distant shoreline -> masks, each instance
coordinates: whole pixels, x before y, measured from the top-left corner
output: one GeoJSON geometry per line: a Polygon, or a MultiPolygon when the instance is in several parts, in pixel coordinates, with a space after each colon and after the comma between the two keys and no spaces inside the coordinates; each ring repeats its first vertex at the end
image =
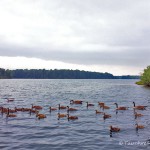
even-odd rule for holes
{"type": "Polygon", "coordinates": [[[2,68],[0,68],[0,79],[140,79],[140,76],[134,75],[136,76],[130,75],[115,76],[112,74],[107,72],[103,73],[99,72],[95,72],[76,70],[61,69],[61,70],[56,69],[52,70],[38,69],[24,69],[8,70],[8,69],[6,70],[2,68]]]}

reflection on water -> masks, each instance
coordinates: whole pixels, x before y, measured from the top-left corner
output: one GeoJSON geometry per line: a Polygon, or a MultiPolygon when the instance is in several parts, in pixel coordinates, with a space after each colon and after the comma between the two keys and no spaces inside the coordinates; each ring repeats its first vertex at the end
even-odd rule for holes
{"type": "MultiPolygon", "coordinates": [[[[35,114],[31,114],[27,112],[17,112],[17,118],[6,118],[5,114],[0,114],[0,149],[12,150],[13,149],[30,149],[37,150],[56,149],[73,150],[84,149],[88,150],[103,149],[149,149],[150,145],[148,144],[145,145],[139,142],[147,142],[150,137],[150,118],[149,114],[150,108],[150,89],[134,84],[137,80],[0,80],[0,106],[12,108],[16,107],[23,108],[21,107],[31,108],[31,104],[43,106],[43,109],[39,112],[46,114],[47,118],[39,120],[36,118],[35,114]],[[56,107],[60,104],[66,106],[70,105],[70,99],[78,99],[84,101],[82,105],[74,105],[69,106],[78,109],[78,111],[72,112],[69,115],[78,116],[78,119],[73,121],[69,121],[65,118],[60,118],[58,121],[57,115],[58,111],[49,112],[49,106],[56,107]],[[104,120],[102,114],[95,114],[95,108],[101,111],[97,102],[103,102],[111,108],[103,111],[112,117],[104,120]],[[137,110],[137,112],[142,114],[145,116],[134,118],[133,101],[135,101],[136,105],[147,105],[146,110],[137,110]],[[121,131],[117,133],[112,133],[112,138],[109,131],[110,124],[121,128],[121,131]],[[117,102],[119,106],[126,106],[130,108],[125,111],[120,111],[116,112],[114,102],[117,102]],[[135,127],[136,122],[137,123],[145,126],[145,128],[137,131],[135,127]],[[86,107],[87,100],[90,103],[94,104],[94,107],[86,107]],[[14,102],[7,102],[7,98],[15,98],[14,102]]],[[[66,110],[60,110],[59,113],[67,113],[66,110]]]]}

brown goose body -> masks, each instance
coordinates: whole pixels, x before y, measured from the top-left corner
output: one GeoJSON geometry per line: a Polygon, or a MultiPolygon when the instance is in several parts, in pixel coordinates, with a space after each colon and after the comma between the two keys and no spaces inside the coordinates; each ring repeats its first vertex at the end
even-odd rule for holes
{"type": "Polygon", "coordinates": [[[52,111],[56,111],[57,109],[58,108],[50,107],[49,108],[50,113],[52,111]]]}
{"type": "Polygon", "coordinates": [[[67,114],[62,114],[58,113],[57,116],[58,116],[58,120],[61,118],[67,117],[67,114]]]}
{"type": "Polygon", "coordinates": [[[93,106],[95,105],[88,102],[85,103],[87,103],[87,107],[92,106],[93,106]]]}
{"type": "Polygon", "coordinates": [[[79,118],[76,116],[70,116],[68,113],[68,121],[71,120],[75,120],[79,118]]]}
{"type": "Polygon", "coordinates": [[[105,113],[97,110],[95,110],[95,113],[98,114],[103,114],[105,113]]]}
{"type": "Polygon", "coordinates": [[[145,110],[147,106],[140,105],[136,106],[135,107],[135,102],[133,102],[134,106],[133,108],[139,110],[145,110]]]}
{"type": "Polygon", "coordinates": [[[77,111],[77,109],[75,108],[71,108],[68,106],[66,107],[68,108],[67,111],[77,111]]]}
{"type": "Polygon", "coordinates": [[[61,109],[66,109],[68,107],[64,106],[61,106],[59,103],[58,107],[59,111],[61,109]]]}
{"type": "Polygon", "coordinates": [[[103,108],[103,110],[106,109],[110,109],[110,107],[105,105],[104,103],[101,103],[100,108],[103,108]]]}
{"type": "Polygon", "coordinates": [[[113,103],[116,105],[116,110],[127,110],[129,108],[122,106],[120,107],[119,108],[117,103],[113,103]]]}
{"type": "Polygon", "coordinates": [[[120,130],[120,128],[116,127],[114,127],[110,126],[110,131],[113,132],[119,132],[120,130]]]}
{"type": "Polygon", "coordinates": [[[107,114],[104,113],[103,118],[106,119],[111,117],[111,115],[107,114]]]}
{"type": "Polygon", "coordinates": [[[17,115],[15,114],[10,114],[10,110],[9,107],[7,113],[6,117],[17,117],[17,115]]]}
{"type": "Polygon", "coordinates": [[[82,104],[83,101],[79,100],[70,100],[70,104],[82,104]]]}
{"type": "Polygon", "coordinates": [[[135,126],[136,124],[136,130],[145,128],[144,125],[138,125],[136,122],[135,126]]]}
{"type": "Polygon", "coordinates": [[[39,111],[38,113],[37,111],[36,116],[38,119],[42,119],[46,118],[46,115],[44,114],[39,114],[39,111]]]}
{"type": "Polygon", "coordinates": [[[135,111],[135,115],[134,113],[135,117],[142,117],[144,115],[136,112],[135,111]]]}
{"type": "Polygon", "coordinates": [[[34,105],[32,103],[32,108],[38,109],[39,110],[43,108],[42,106],[34,105]]]}

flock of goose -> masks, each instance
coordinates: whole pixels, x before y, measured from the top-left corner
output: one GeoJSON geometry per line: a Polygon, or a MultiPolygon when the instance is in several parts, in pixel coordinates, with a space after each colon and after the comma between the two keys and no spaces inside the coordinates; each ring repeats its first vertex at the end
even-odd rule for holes
{"type": "MultiPolygon", "coordinates": [[[[58,120],[62,118],[67,118],[69,122],[69,120],[74,120],[78,119],[78,116],[74,116],[70,115],[70,112],[77,111],[78,111],[78,109],[70,107],[71,106],[76,105],[81,105],[84,103],[86,103],[86,106],[87,108],[95,106],[94,105],[94,104],[87,102],[85,102],[81,100],[70,100],[70,106],[65,106],[58,104],[58,107],[49,107],[49,111],[50,113],[53,111],[58,111],[57,115],[58,119],[58,120]],[[60,110],[66,110],[66,113],[61,113],[60,110]]],[[[16,107],[13,109],[8,108],[4,107],[1,106],[0,109],[1,114],[6,116],[6,118],[13,117],[17,117],[17,112],[27,112],[31,114],[35,114],[35,115],[38,119],[42,119],[46,118],[46,114],[39,113],[41,112],[39,111],[43,109],[43,107],[42,106],[36,105],[31,104],[31,108],[27,108],[21,107],[23,108],[16,107]]],[[[95,110],[95,114],[99,114],[103,115],[103,119],[107,119],[112,117],[111,115],[104,112],[105,109],[110,109],[110,107],[105,105],[105,103],[103,102],[98,102],[98,104],[100,108],[99,110],[95,110]]],[[[142,115],[144,114],[137,113],[136,110],[146,110],[146,108],[147,106],[138,105],[137,107],[135,104],[135,102],[133,102],[133,104],[134,114],[135,118],[144,116],[142,115]]],[[[110,136],[112,136],[112,132],[119,132],[121,129],[118,127],[112,126],[112,124],[109,128],[110,134],[110,136]]],[[[116,105],[116,114],[119,110],[123,110],[122,111],[128,110],[129,107],[120,106],[116,103],[113,104],[116,105]]],[[[136,123],[135,126],[136,130],[145,128],[144,127],[144,125],[140,125],[136,123]]],[[[8,98],[7,101],[8,102],[12,102],[16,99],[12,98],[8,98]]]]}

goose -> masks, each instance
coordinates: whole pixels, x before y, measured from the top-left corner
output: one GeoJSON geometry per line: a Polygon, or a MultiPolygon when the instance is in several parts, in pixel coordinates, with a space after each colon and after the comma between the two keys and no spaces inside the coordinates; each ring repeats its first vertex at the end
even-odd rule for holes
{"type": "Polygon", "coordinates": [[[83,101],[79,100],[70,100],[70,104],[82,104],[83,101]]]}
{"type": "Polygon", "coordinates": [[[103,102],[100,106],[100,108],[103,108],[103,110],[106,109],[110,109],[110,107],[105,105],[103,102]]]}
{"type": "Polygon", "coordinates": [[[68,114],[67,113],[68,117],[68,121],[71,120],[75,120],[79,118],[76,116],[71,116],[68,114]]]}
{"type": "Polygon", "coordinates": [[[104,113],[103,118],[106,119],[111,117],[111,115],[107,114],[104,113]]]}
{"type": "Polygon", "coordinates": [[[144,115],[136,112],[134,113],[135,117],[140,117],[144,115]]]}
{"type": "Polygon", "coordinates": [[[38,119],[42,119],[46,118],[46,115],[44,114],[39,114],[39,112],[36,112],[36,117],[38,117],[38,119]]]}
{"type": "Polygon", "coordinates": [[[96,110],[95,109],[95,113],[98,114],[105,114],[103,112],[96,110]]]}
{"type": "Polygon", "coordinates": [[[32,108],[38,109],[39,110],[43,108],[42,106],[34,105],[32,103],[32,108]]]}
{"type": "Polygon", "coordinates": [[[127,110],[128,108],[127,107],[123,107],[122,105],[122,107],[118,107],[118,104],[117,103],[113,103],[116,105],[116,110],[127,110]]]}
{"type": "Polygon", "coordinates": [[[57,116],[58,114],[58,120],[61,118],[67,117],[67,114],[62,114],[58,113],[57,116]]]}
{"type": "Polygon", "coordinates": [[[134,124],[136,125],[136,130],[146,128],[142,125],[138,125],[138,123],[134,124]]]}
{"type": "Polygon", "coordinates": [[[92,106],[93,106],[95,105],[87,102],[85,103],[87,103],[87,107],[92,106]]]}
{"type": "Polygon", "coordinates": [[[101,107],[104,109],[110,109],[110,107],[105,105],[101,107]]]}
{"type": "Polygon", "coordinates": [[[18,111],[23,111],[23,108],[19,108],[15,107],[15,110],[18,111]]]}
{"type": "Polygon", "coordinates": [[[38,114],[38,119],[42,119],[46,118],[46,115],[44,114],[40,114],[39,116],[38,114]]]}
{"type": "Polygon", "coordinates": [[[59,107],[59,111],[61,109],[66,109],[68,107],[64,106],[61,106],[60,103],[58,109],[59,107]]]}
{"type": "Polygon", "coordinates": [[[50,107],[49,106],[50,113],[52,111],[56,111],[57,109],[58,108],[50,107]]]}
{"type": "Polygon", "coordinates": [[[68,110],[67,109],[68,113],[70,111],[77,111],[77,109],[73,108],[69,108],[71,107],[67,106],[68,110]]]}
{"type": "Polygon", "coordinates": [[[106,104],[103,102],[98,102],[98,105],[102,106],[106,104]]]}
{"type": "Polygon", "coordinates": [[[6,117],[17,117],[17,115],[15,114],[10,114],[10,110],[9,107],[7,113],[6,117]]]}
{"type": "Polygon", "coordinates": [[[120,130],[120,128],[116,127],[114,127],[110,126],[110,131],[113,132],[119,132],[120,130]]]}
{"type": "Polygon", "coordinates": [[[135,102],[133,102],[134,106],[133,108],[136,109],[141,110],[145,110],[147,106],[141,106],[143,105],[135,106],[135,102]]]}

